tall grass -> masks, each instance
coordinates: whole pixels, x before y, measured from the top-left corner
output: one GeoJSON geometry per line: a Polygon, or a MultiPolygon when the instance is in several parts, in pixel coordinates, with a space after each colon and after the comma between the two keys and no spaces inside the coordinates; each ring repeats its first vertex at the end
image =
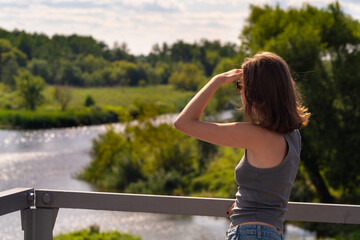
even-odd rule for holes
{"type": "Polygon", "coordinates": [[[0,110],[0,127],[4,128],[37,129],[44,128],[69,127],[74,126],[89,125],[113,122],[117,122],[119,119],[118,115],[114,111],[109,111],[99,108],[93,107],[95,108],[86,108],[79,110],[53,111],[43,110],[31,111],[21,110],[23,111],[5,110],[0,110]]]}

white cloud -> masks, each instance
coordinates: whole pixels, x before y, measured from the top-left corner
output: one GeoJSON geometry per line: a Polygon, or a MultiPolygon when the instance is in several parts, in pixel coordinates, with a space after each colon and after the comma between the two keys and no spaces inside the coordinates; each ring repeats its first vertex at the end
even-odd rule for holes
{"type": "Polygon", "coordinates": [[[353,18],[360,21],[360,5],[359,3],[351,2],[344,2],[340,4],[344,7],[344,8],[346,12],[350,14],[353,18]]]}
{"type": "MultiPolygon", "coordinates": [[[[225,0],[221,1],[215,0],[101,0],[34,0],[30,1],[24,0],[17,0],[15,4],[13,0],[0,0],[0,27],[10,30],[17,29],[32,32],[43,32],[51,36],[56,33],[61,34],[70,34],[75,33],[83,35],[91,35],[98,40],[104,41],[111,47],[115,41],[122,42],[127,42],[132,54],[149,53],[153,44],[165,42],[171,43],[179,39],[191,42],[205,38],[212,40],[217,39],[224,41],[238,42],[238,36],[249,12],[249,3],[261,5],[267,3],[273,5],[278,2],[282,7],[301,6],[302,1],[294,0],[225,0]]],[[[360,4],[351,1],[341,2],[346,12],[359,19],[360,11],[360,4]]],[[[333,0],[314,0],[311,4],[320,7],[324,7],[333,0]]]]}
{"type": "Polygon", "coordinates": [[[237,6],[246,5],[250,3],[253,4],[262,4],[271,3],[271,1],[269,0],[251,0],[253,1],[245,0],[224,0],[220,1],[216,0],[195,0],[196,2],[200,2],[206,4],[219,5],[219,3],[223,4],[224,5],[230,5],[237,6]]]}

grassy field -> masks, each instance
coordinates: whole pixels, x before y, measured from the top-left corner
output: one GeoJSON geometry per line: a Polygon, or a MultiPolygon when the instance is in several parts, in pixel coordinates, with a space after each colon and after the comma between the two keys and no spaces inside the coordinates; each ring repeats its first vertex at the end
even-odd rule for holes
{"type": "Polygon", "coordinates": [[[161,85],[142,87],[84,88],[67,87],[66,90],[71,95],[71,99],[65,111],[61,111],[60,103],[54,99],[54,94],[55,86],[47,86],[43,92],[45,99],[44,103],[38,107],[36,111],[29,111],[21,107],[21,101],[16,92],[0,84],[0,128],[17,128],[28,129],[77,126],[82,125],[88,125],[130,120],[143,113],[144,109],[150,106],[157,109],[158,114],[180,111],[194,94],[193,92],[176,90],[171,85],[161,85]],[[96,105],[89,107],[85,107],[85,100],[89,95],[94,101],[96,105]]]}
{"type": "MultiPolygon", "coordinates": [[[[95,101],[96,105],[101,106],[122,106],[128,110],[135,100],[160,102],[168,104],[174,105],[175,109],[179,110],[184,107],[186,103],[194,94],[193,92],[176,90],[171,85],[155,85],[157,86],[135,87],[117,87],[109,88],[111,87],[101,88],[70,88],[72,99],[69,104],[68,108],[80,108],[84,106],[84,103],[87,96],[91,96],[95,101]]],[[[53,99],[52,94],[54,90],[54,86],[48,86],[45,91],[46,103],[39,108],[47,108],[45,109],[55,108],[59,109],[59,104],[53,99]]]]}

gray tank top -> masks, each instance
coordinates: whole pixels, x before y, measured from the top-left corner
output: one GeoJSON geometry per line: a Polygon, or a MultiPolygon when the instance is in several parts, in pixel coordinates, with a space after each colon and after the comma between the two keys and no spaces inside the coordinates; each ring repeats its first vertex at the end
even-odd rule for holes
{"type": "Polygon", "coordinates": [[[274,167],[268,168],[256,168],[249,163],[246,157],[246,149],[244,156],[235,169],[235,179],[238,185],[238,191],[236,194],[236,203],[230,218],[233,226],[246,222],[262,222],[270,224],[283,231],[284,214],[287,210],[287,205],[292,187],[298,170],[300,159],[301,141],[301,137],[298,129],[283,135],[287,143],[287,154],[281,163],[274,167]]]}

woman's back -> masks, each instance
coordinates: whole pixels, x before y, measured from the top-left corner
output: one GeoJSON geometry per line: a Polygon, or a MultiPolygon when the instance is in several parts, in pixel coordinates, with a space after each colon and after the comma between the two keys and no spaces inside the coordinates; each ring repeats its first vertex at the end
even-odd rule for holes
{"type": "Polygon", "coordinates": [[[232,211],[231,219],[233,226],[244,223],[253,222],[267,223],[275,227],[282,232],[284,216],[291,189],[297,173],[300,159],[300,135],[298,129],[290,133],[283,134],[288,150],[284,158],[278,164],[268,168],[260,168],[252,165],[249,161],[247,155],[248,151],[245,150],[245,154],[235,170],[235,179],[239,187],[236,196],[236,202],[232,211]]]}
{"type": "Polygon", "coordinates": [[[261,128],[261,134],[256,137],[259,139],[255,139],[255,143],[253,149],[247,148],[247,159],[252,166],[259,168],[268,168],[273,167],[279,164],[284,158],[286,154],[287,150],[287,144],[283,134],[278,133],[261,128]]]}

